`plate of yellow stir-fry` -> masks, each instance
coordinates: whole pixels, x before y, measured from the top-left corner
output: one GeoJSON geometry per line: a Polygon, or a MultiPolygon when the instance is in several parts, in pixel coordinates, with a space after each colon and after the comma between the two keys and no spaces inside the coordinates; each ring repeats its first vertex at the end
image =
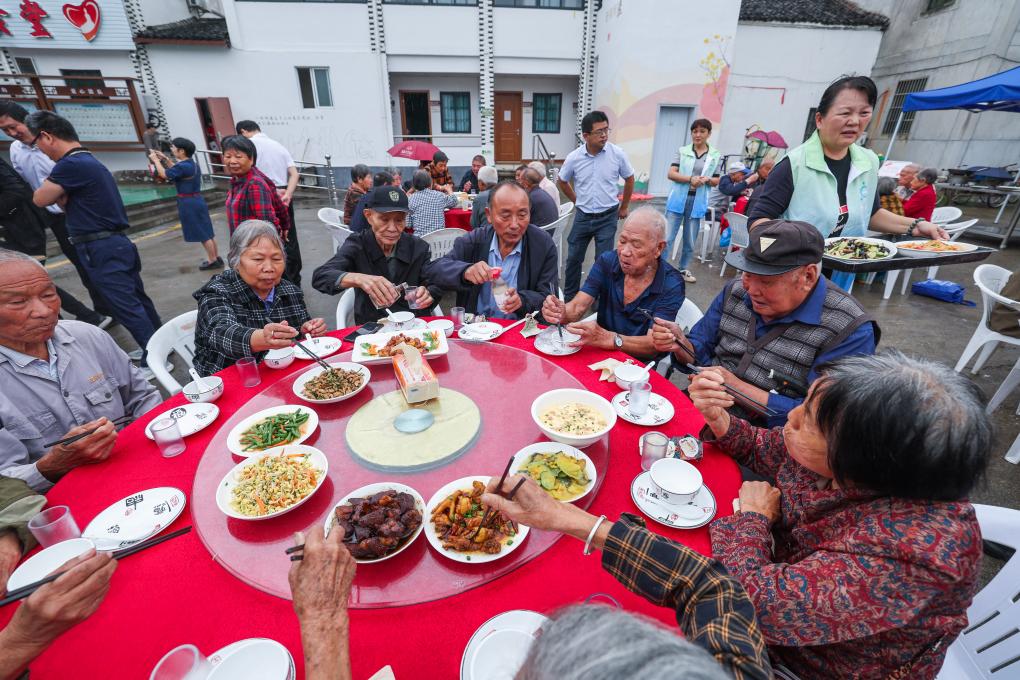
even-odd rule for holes
{"type": "Polygon", "coordinates": [[[314,447],[302,445],[290,445],[272,449],[251,457],[238,464],[223,478],[217,489],[216,499],[218,507],[229,517],[242,520],[262,520],[278,516],[294,509],[309,499],[322,484],[326,477],[328,463],[324,454],[314,447]]]}

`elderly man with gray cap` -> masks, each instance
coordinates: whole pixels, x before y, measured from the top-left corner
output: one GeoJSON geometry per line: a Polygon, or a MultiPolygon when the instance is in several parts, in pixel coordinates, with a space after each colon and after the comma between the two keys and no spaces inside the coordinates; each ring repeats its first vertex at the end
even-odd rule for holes
{"type": "MultiPolygon", "coordinates": [[[[753,230],[748,248],[728,254],[725,261],[743,274],[727,284],[687,337],[674,322],[657,318],[652,334],[655,350],[672,352],[675,365],[719,366],[728,384],[771,409],[776,415],[768,417],[766,425],[773,426],[785,424],[787,413],[801,402],[817,375],[817,366],[846,355],[873,354],[881,334],[878,325],[856,300],[820,274],[824,242],[818,230],[806,222],[771,220],[753,230]]],[[[738,400],[737,408],[752,407],[738,400]]]]}

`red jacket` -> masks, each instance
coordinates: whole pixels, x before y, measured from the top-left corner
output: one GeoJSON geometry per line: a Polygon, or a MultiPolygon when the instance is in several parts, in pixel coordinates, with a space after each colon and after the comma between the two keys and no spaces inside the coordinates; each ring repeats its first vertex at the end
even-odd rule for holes
{"type": "Polygon", "coordinates": [[[928,185],[913,194],[903,202],[904,215],[911,218],[921,217],[925,220],[930,221],[934,210],[936,206],[936,194],[933,185],[928,185]]]}

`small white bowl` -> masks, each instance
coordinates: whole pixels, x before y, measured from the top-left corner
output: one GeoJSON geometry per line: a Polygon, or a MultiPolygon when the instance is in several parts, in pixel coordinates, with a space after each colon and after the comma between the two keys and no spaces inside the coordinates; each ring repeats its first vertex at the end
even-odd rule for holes
{"type": "Polygon", "coordinates": [[[212,402],[219,398],[224,392],[224,384],[222,378],[215,376],[203,377],[203,381],[211,386],[207,389],[203,390],[199,388],[196,381],[192,381],[185,385],[182,390],[185,397],[189,402],[196,403],[205,403],[212,402]]]}
{"type": "Polygon", "coordinates": [[[391,323],[397,326],[408,323],[414,320],[415,316],[411,311],[401,311],[399,312],[394,312],[391,316],[387,317],[391,323]]]}
{"type": "Polygon", "coordinates": [[[617,415],[615,410],[609,401],[598,395],[586,390],[567,388],[553,390],[540,395],[533,401],[531,408],[531,415],[538,428],[549,438],[560,443],[569,445],[581,449],[593,444],[607,434],[617,422],[617,415]],[[541,422],[540,414],[550,408],[569,403],[579,403],[595,408],[605,420],[607,424],[605,428],[591,435],[579,436],[565,434],[548,428],[541,422]]]}
{"type": "Polygon", "coordinates": [[[658,493],[661,502],[667,505],[681,505],[691,502],[703,486],[703,478],[698,468],[688,462],[673,458],[664,458],[654,462],[650,468],[649,475],[653,486],[658,493]]]}
{"type": "Polygon", "coordinates": [[[295,347],[280,348],[273,349],[268,352],[262,362],[270,368],[277,369],[281,369],[290,365],[295,359],[295,347]]]}
{"type": "Polygon", "coordinates": [[[620,388],[626,390],[630,389],[632,383],[636,382],[647,381],[649,377],[649,371],[643,366],[639,366],[634,364],[622,363],[615,367],[613,372],[616,383],[620,388]]]}
{"type": "Polygon", "coordinates": [[[430,329],[443,332],[446,337],[451,337],[454,330],[454,324],[452,320],[446,319],[437,319],[427,323],[427,327],[430,329]]]}

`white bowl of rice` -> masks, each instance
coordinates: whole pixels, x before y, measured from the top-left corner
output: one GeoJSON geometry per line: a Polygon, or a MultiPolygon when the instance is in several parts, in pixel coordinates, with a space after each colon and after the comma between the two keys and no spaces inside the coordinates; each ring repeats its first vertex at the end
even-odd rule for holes
{"type": "Polygon", "coordinates": [[[531,415],[536,425],[549,439],[578,448],[584,448],[596,442],[608,433],[617,422],[617,414],[608,400],[587,390],[566,388],[549,391],[537,397],[533,402],[531,408],[531,415]]]}

